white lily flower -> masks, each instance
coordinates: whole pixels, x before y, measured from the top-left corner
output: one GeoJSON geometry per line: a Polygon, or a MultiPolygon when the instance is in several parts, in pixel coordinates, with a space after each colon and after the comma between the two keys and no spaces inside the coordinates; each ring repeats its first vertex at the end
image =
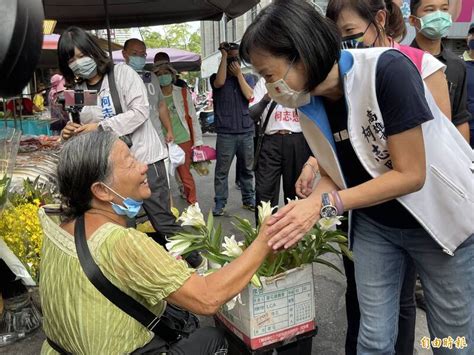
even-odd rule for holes
{"type": "Polygon", "coordinates": [[[293,200],[289,198],[287,198],[287,202],[290,203],[291,202],[295,202],[299,200],[298,196],[295,196],[295,198],[293,200]]]}
{"type": "Polygon", "coordinates": [[[273,211],[278,207],[272,207],[270,201],[266,202],[264,202],[262,201],[258,207],[257,206],[258,212],[259,225],[261,225],[265,219],[266,218],[272,215],[273,211]]]}
{"type": "Polygon", "coordinates": [[[241,255],[243,251],[241,247],[242,245],[243,247],[243,242],[237,242],[234,235],[233,234],[230,238],[225,236],[224,239],[225,241],[222,245],[223,249],[222,254],[229,256],[229,257],[236,258],[241,255]]]}
{"type": "Polygon", "coordinates": [[[172,240],[168,242],[165,246],[169,253],[175,257],[182,254],[184,250],[186,250],[191,244],[191,242],[187,240],[179,239],[177,240],[172,240]]]}
{"type": "Polygon", "coordinates": [[[318,222],[319,227],[323,230],[325,231],[329,231],[336,230],[336,226],[341,224],[341,220],[344,216],[336,216],[334,217],[327,217],[321,218],[318,222]]]}
{"type": "Polygon", "coordinates": [[[203,214],[202,213],[198,203],[189,206],[182,214],[177,220],[182,222],[181,225],[186,226],[201,227],[205,227],[206,225],[203,214]]]}
{"type": "Polygon", "coordinates": [[[240,293],[226,303],[227,310],[231,310],[236,306],[237,302],[243,305],[241,298],[241,294],[240,293]]]}

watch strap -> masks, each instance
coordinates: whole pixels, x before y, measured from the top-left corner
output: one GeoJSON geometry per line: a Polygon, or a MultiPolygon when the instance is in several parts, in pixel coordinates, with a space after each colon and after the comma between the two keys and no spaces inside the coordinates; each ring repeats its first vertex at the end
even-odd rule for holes
{"type": "Polygon", "coordinates": [[[330,202],[329,194],[326,192],[321,195],[322,201],[322,207],[331,205],[331,200],[330,202]]]}
{"type": "Polygon", "coordinates": [[[338,192],[339,191],[333,190],[331,193],[332,196],[339,216],[343,215],[344,211],[344,206],[342,202],[342,200],[338,192]]]}

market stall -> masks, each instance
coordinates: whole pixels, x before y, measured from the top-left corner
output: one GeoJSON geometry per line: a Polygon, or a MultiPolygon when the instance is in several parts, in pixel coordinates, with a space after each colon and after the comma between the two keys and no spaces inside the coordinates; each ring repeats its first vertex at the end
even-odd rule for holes
{"type": "Polygon", "coordinates": [[[0,320],[0,346],[9,344],[30,334],[41,325],[41,316],[37,306],[31,301],[30,292],[24,292],[25,286],[37,293],[36,287],[39,277],[40,252],[42,240],[42,231],[38,217],[38,209],[42,204],[55,202],[55,175],[59,146],[58,137],[38,136],[22,136],[20,130],[12,128],[0,128],[0,212],[2,217],[0,221],[0,257],[1,291],[5,299],[4,305],[2,300],[2,310],[0,320]]]}

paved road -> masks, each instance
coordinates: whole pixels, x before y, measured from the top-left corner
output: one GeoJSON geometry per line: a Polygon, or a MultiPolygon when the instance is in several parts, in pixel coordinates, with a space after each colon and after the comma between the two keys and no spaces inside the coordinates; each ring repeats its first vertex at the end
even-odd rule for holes
{"type": "MultiPolygon", "coordinates": [[[[345,329],[346,325],[345,314],[345,277],[333,270],[318,264],[314,271],[316,320],[320,331],[313,341],[312,354],[331,355],[340,355],[344,354],[345,329]]],[[[219,217],[218,219],[222,224],[226,235],[238,234],[231,224],[232,218],[229,216],[236,215],[253,220],[253,213],[241,208],[241,202],[240,191],[236,189],[234,184],[235,168],[233,164],[229,179],[229,202],[226,209],[228,216],[219,217]]],[[[39,353],[45,335],[40,330],[32,337],[16,343],[9,347],[0,349],[0,354],[19,354],[26,355],[39,353]]],[[[201,177],[194,174],[198,191],[198,197],[200,205],[206,216],[213,205],[213,170],[212,166],[208,177],[201,177]]],[[[417,344],[423,336],[428,335],[425,312],[417,309],[416,338],[417,344]]],[[[185,201],[180,197],[174,182],[172,188],[174,204],[181,210],[186,206],[185,201]]],[[[204,143],[215,147],[215,136],[204,136],[204,143]]],[[[415,353],[420,355],[431,354],[431,351],[423,350],[416,344],[415,353]]],[[[331,260],[342,269],[342,262],[336,257],[332,255],[331,260]]],[[[203,324],[211,324],[212,320],[203,318],[203,324]]]]}

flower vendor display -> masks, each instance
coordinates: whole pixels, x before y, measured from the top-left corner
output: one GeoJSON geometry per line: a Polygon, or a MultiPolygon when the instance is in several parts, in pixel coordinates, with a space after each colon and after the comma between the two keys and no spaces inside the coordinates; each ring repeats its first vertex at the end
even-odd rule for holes
{"type": "MultiPolygon", "coordinates": [[[[341,217],[321,219],[300,241],[295,247],[269,255],[253,277],[250,284],[221,310],[217,316],[222,323],[253,350],[314,330],[316,326],[314,319],[314,285],[312,269],[312,263],[318,263],[342,272],[333,264],[321,256],[328,253],[351,256],[347,246],[347,237],[335,227],[341,223],[341,217]]],[[[254,241],[259,231],[246,219],[235,217],[234,226],[243,234],[243,241],[236,240],[235,236],[223,236],[221,225],[216,225],[210,212],[206,222],[198,204],[187,208],[178,219],[183,225],[191,227],[192,232],[178,234],[168,239],[167,248],[172,254],[186,256],[192,251],[199,250],[203,256],[208,259],[211,268],[208,272],[222,266],[236,258],[254,241]]],[[[259,226],[276,209],[268,203],[262,202],[258,209],[259,226]]]]}
{"type": "Polygon", "coordinates": [[[11,128],[0,128],[0,214],[6,201],[9,187],[18,149],[21,135],[21,132],[11,128]]]}
{"type": "MultiPolygon", "coordinates": [[[[33,182],[29,180],[23,182],[23,191],[19,193],[14,193],[8,196],[21,135],[19,131],[10,128],[0,129],[0,257],[15,276],[21,279],[25,286],[34,286],[38,276],[42,232],[37,214],[42,198],[46,201],[47,197],[39,187],[38,178],[33,182]]],[[[0,348],[26,337],[41,326],[41,315],[31,300],[29,291],[21,294],[8,297],[5,300],[1,299],[2,307],[0,311],[0,348]]]]}
{"type": "Polygon", "coordinates": [[[39,267],[43,233],[38,216],[38,210],[40,206],[54,202],[54,197],[49,187],[39,184],[39,176],[33,181],[26,179],[23,182],[23,186],[21,190],[9,194],[9,200],[1,216],[0,223],[0,237],[3,243],[8,247],[9,251],[2,248],[2,255],[8,253],[8,258],[14,263],[9,265],[12,270],[17,276],[22,277],[27,285],[34,285],[39,279],[39,267]],[[11,253],[19,260],[13,260],[11,253]]]}

